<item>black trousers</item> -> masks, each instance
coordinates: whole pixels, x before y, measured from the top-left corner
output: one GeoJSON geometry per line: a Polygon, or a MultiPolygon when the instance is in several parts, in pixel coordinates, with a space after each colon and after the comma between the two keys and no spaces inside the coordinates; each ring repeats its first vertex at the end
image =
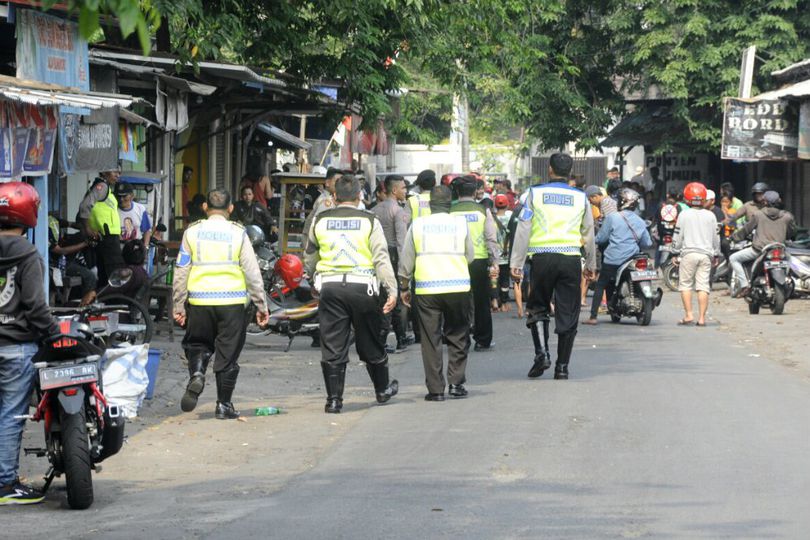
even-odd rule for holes
{"type": "Polygon", "coordinates": [[[238,365],[238,360],[244,345],[246,336],[246,313],[244,305],[211,306],[188,305],[186,310],[187,316],[186,332],[182,344],[188,359],[201,354],[215,354],[213,370],[217,372],[228,370],[238,365]]]}
{"type": "Polygon", "coordinates": [[[319,307],[319,318],[321,342],[322,362],[333,364],[344,364],[349,362],[350,332],[354,327],[356,351],[361,361],[371,364],[378,364],[387,361],[382,332],[384,322],[379,295],[368,295],[368,286],[364,284],[342,283],[325,283],[321,289],[319,307]]]}
{"type": "Polygon", "coordinates": [[[580,257],[552,253],[534,254],[532,258],[531,283],[531,291],[527,304],[530,321],[545,320],[550,317],[550,305],[553,299],[555,306],[555,333],[559,335],[575,333],[577,329],[581,302],[581,277],[582,271],[580,257]]]}
{"type": "Polygon", "coordinates": [[[591,319],[596,319],[603,292],[606,293],[608,305],[613,297],[615,286],[615,281],[618,270],[621,266],[603,263],[601,267],[600,274],[595,286],[590,313],[591,319]]]}
{"type": "Polygon", "coordinates": [[[509,264],[499,264],[498,289],[498,296],[499,304],[503,305],[509,302],[509,292],[511,285],[511,277],[509,264]]]}
{"type": "Polygon", "coordinates": [[[415,297],[421,336],[421,349],[427,388],[430,393],[443,393],[445,386],[442,349],[443,334],[447,342],[448,350],[447,381],[451,384],[463,384],[466,380],[465,372],[470,342],[469,311],[470,292],[428,295],[419,295],[415,297]]]}
{"type": "Polygon", "coordinates": [[[486,347],[491,345],[493,334],[492,316],[490,307],[491,293],[490,295],[491,283],[489,276],[489,263],[488,259],[475,259],[469,266],[472,296],[472,302],[474,310],[474,319],[473,338],[477,344],[486,347]]]}
{"type": "Polygon", "coordinates": [[[98,275],[98,288],[105,286],[108,282],[109,275],[116,269],[121,268],[125,266],[121,250],[120,235],[102,235],[96,247],[96,260],[98,275]]]}
{"type": "MultiPolygon", "coordinates": [[[[384,315],[384,325],[383,334],[385,340],[389,331],[394,330],[398,344],[405,339],[406,333],[407,309],[399,297],[398,291],[385,291],[385,298],[387,299],[388,294],[394,294],[397,298],[397,303],[394,309],[388,314],[384,315]]],[[[399,279],[397,272],[398,266],[398,255],[395,248],[389,248],[389,254],[398,283],[399,279]]]]}

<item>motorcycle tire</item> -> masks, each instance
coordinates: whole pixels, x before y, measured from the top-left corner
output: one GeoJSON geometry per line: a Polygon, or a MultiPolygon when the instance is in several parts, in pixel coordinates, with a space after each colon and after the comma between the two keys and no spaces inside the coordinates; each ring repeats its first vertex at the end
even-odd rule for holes
{"type": "Polygon", "coordinates": [[[760,309],[760,305],[756,302],[752,302],[748,304],[748,308],[749,314],[754,315],[760,314],[759,313],[760,309]]]}
{"type": "Polygon", "coordinates": [[[679,273],[679,267],[673,264],[669,264],[663,268],[663,280],[665,284],[671,291],[676,292],[678,291],[679,273]]]}
{"type": "Polygon", "coordinates": [[[783,314],[786,301],[787,298],[785,288],[784,286],[776,283],[774,283],[773,301],[771,305],[771,311],[773,315],[779,315],[783,314]]]}
{"type": "Polygon", "coordinates": [[[120,310],[124,315],[124,321],[119,317],[119,323],[143,325],[143,331],[131,334],[122,332],[106,337],[107,346],[111,348],[119,344],[124,343],[131,345],[138,345],[151,342],[154,330],[154,322],[147,308],[140,302],[127,296],[121,295],[105,295],[101,300],[104,304],[111,305],[124,305],[128,306],[127,310],[120,310]],[[124,338],[122,339],[116,339],[116,335],[124,338]]]}
{"type": "Polygon", "coordinates": [[[638,324],[641,326],[648,326],[651,322],[652,315],[653,309],[653,299],[649,298],[642,298],[643,306],[642,311],[637,317],[638,324]]]}
{"type": "Polygon", "coordinates": [[[85,414],[85,410],[81,409],[77,414],[67,414],[62,411],[60,421],[61,431],[62,461],[66,478],[67,500],[70,508],[80,510],[89,508],[93,502],[92,465],[89,446],[85,414]]]}
{"type": "Polygon", "coordinates": [[[621,320],[621,316],[613,314],[610,314],[610,316],[611,322],[615,323],[619,323],[621,320]]]}

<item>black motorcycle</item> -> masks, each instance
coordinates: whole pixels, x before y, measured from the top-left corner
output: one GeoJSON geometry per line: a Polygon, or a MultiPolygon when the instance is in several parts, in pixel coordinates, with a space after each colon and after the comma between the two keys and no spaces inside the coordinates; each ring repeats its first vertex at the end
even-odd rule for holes
{"type": "Polygon", "coordinates": [[[653,309],[659,305],[664,294],[661,288],[653,288],[653,280],[657,279],[657,273],[653,267],[650,259],[645,253],[639,253],[624,263],[619,269],[617,273],[614,293],[607,307],[612,322],[617,323],[624,317],[635,317],[641,326],[648,326],[651,321],[653,309]]]}
{"type": "MultiPolygon", "coordinates": [[[[771,243],[764,247],[759,255],[750,266],[744,268],[749,279],[750,287],[745,296],[750,314],[758,314],[762,306],[768,307],[775,316],[783,313],[785,304],[793,293],[794,284],[790,274],[789,254],[785,245],[781,243],[771,243]]],[[[731,294],[735,297],[739,292],[739,286],[737,280],[733,280],[731,294]]]]}
{"type": "MultiPolygon", "coordinates": [[[[104,366],[105,356],[104,343],[86,321],[92,308],[76,308],[73,316],[59,321],[60,333],[47,339],[33,359],[34,366],[37,371],[35,390],[37,405],[34,414],[25,418],[44,423],[45,448],[26,448],[24,453],[48,458],[51,466],[45,477],[43,492],[47,491],[56,476],[65,475],[68,505],[74,509],[87,509],[94,500],[92,470],[100,471],[100,462],[120,451],[124,441],[125,420],[117,406],[108,404],[103,392],[101,372],[104,366]]],[[[67,315],[64,307],[60,314],[67,315]]]]}

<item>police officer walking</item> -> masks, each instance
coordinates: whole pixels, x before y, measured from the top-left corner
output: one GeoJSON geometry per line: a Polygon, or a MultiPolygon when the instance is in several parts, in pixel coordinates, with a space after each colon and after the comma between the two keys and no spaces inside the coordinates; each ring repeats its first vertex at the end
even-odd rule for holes
{"type": "Polygon", "coordinates": [[[584,192],[568,186],[567,180],[573,166],[573,159],[563,152],[551,155],[549,171],[551,182],[544,185],[535,185],[528,190],[515,235],[510,265],[512,277],[517,281],[522,280],[523,267],[527,253],[531,253],[531,293],[527,304],[528,314],[527,325],[531,330],[535,348],[534,364],[527,375],[532,378],[541,376],[551,365],[548,347],[548,337],[551,300],[555,302],[555,333],[559,336],[554,379],[567,379],[569,363],[577,330],[581,299],[580,286],[582,272],[581,249],[585,250],[585,275],[590,279],[594,277],[595,261],[592,212],[584,192]],[[537,323],[543,321],[545,348],[541,345],[537,323]]]}
{"type": "Polygon", "coordinates": [[[217,400],[215,415],[216,419],[236,419],[241,415],[232,405],[232,396],[240,369],[238,359],[245,342],[245,309],[249,298],[257,307],[257,323],[262,327],[270,321],[261,274],[254,251],[243,226],[227,219],[233,208],[230,193],[219,189],[210,192],[203,207],[208,217],[191,225],[184,233],[174,273],[173,292],[175,320],[186,329],[183,345],[188,363],[190,379],[181,402],[181,408],[185,413],[194,409],[205,384],[205,375],[211,356],[215,354],[214,367],[217,390],[217,400]]]}
{"type": "Polygon", "coordinates": [[[315,287],[320,296],[319,313],[322,359],[321,363],[327,395],[325,413],[338,413],[342,410],[344,384],[352,328],[354,328],[357,354],[364,363],[374,386],[377,402],[385,403],[398,393],[398,381],[389,379],[388,359],[382,334],[383,316],[395,308],[397,285],[382,228],[374,213],[357,209],[360,199],[360,182],[355,176],[343,176],[335,182],[336,208],[325,210],[317,215],[310,231],[305,256],[305,269],[314,279],[315,287]],[[379,281],[385,286],[389,296],[380,310],[379,281]]]}
{"type": "Polygon", "coordinates": [[[445,379],[443,371],[442,342],[444,335],[448,348],[447,379],[449,383],[448,393],[453,397],[461,398],[467,395],[465,370],[470,343],[470,282],[469,263],[473,262],[475,255],[472,239],[463,216],[449,213],[452,197],[450,189],[444,186],[436,186],[431,192],[431,215],[415,219],[407,234],[399,266],[400,291],[403,302],[411,306],[410,280],[414,281],[415,303],[422,335],[421,348],[428,392],[426,401],[444,401],[445,379]]]}
{"type": "Polygon", "coordinates": [[[464,176],[454,181],[458,199],[451,209],[452,213],[463,215],[466,219],[475,250],[475,259],[469,264],[469,269],[474,310],[474,320],[473,337],[475,341],[474,351],[483,351],[492,348],[493,329],[490,303],[492,284],[491,279],[498,276],[498,261],[502,250],[497,239],[497,227],[491,213],[482,204],[475,202],[474,198],[478,185],[478,180],[472,176],[464,176]]]}

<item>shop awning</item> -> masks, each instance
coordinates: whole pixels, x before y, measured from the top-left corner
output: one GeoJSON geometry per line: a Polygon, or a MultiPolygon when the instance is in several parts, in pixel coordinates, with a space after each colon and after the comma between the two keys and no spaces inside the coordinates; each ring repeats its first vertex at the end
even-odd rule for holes
{"type": "Polygon", "coordinates": [[[779,89],[752,96],[751,101],[778,99],[781,98],[801,98],[810,96],[810,80],[806,80],[801,82],[783,87],[779,89]]]}
{"type": "Polygon", "coordinates": [[[118,62],[112,60],[91,56],[89,62],[94,65],[110,67],[119,71],[136,75],[140,78],[149,77],[155,77],[162,81],[169,87],[185,92],[206,96],[213,94],[218,87],[187,80],[183,78],[167,75],[163,69],[118,62]]]}
{"type": "Polygon", "coordinates": [[[160,184],[164,178],[164,175],[138,171],[123,171],[120,176],[119,181],[121,183],[125,183],[141,185],[151,185],[160,184]]]}
{"type": "Polygon", "coordinates": [[[312,144],[293,135],[269,123],[264,122],[257,125],[257,129],[271,138],[274,142],[286,147],[299,150],[309,150],[312,146],[312,144]]]}
{"type": "Polygon", "coordinates": [[[610,131],[605,139],[600,144],[603,148],[618,147],[628,147],[649,145],[655,147],[666,141],[667,138],[678,138],[683,127],[680,122],[675,119],[670,104],[640,104],[636,109],[629,113],[610,131]]]}
{"type": "Polygon", "coordinates": [[[0,75],[0,97],[9,100],[41,106],[68,106],[93,110],[116,107],[126,108],[134,103],[143,102],[141,99],[128,95],[81,91],[76,89],[0,75]]]}

